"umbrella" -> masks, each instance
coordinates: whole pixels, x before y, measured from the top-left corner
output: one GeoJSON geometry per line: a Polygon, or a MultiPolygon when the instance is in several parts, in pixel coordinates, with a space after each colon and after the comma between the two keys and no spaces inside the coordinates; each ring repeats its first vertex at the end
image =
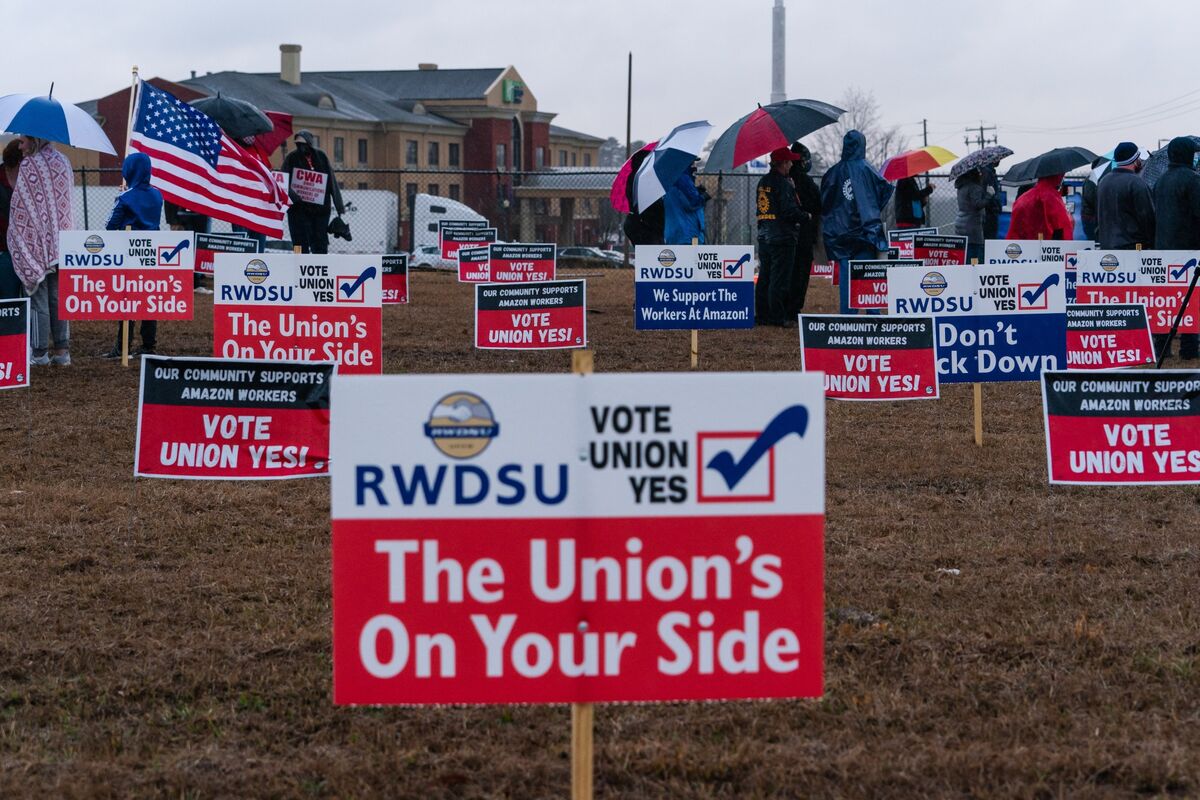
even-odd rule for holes
{"type": "Polygon", "coordinates": [[[782,147],[787,147],[801,138],[837,121],[844,112],[841,108],[820,101],[807,99],[795,99],[760,107],[731,125],[716,141],[709,155],[705,169],[710,172],[728,170],[782,147]]]}
{"type": "Polygon", "coordinates": [[[958,158],[955,154],[944,148],[936,146],[926,146],[899,154],[886,161],[881,172],[883,177],[890,181],[894,181],[924,173],[946,164],[958,158]]]}
{"type": "Polygon", "coordinates": [[[995,145],[970,153],[959,161],[951,170],[950,175],[952,179],[956,179],[965,173],[983,166],[997,166],[1002,159],[1012,155],[1013,151],[1006,147],[995,145]]]}
{"type": "MultiPolygon", "coordinates": [[[[1163,147],[1153,152],[1147,160],[1141,174],[1148,185],[1153,188],[1159,178],[1166,173],[1169,163],[1168,159],[1167,148],[1163,147]]],[[[1200,151],[1200,137],[1194,136],[1188,136],[1200,151]]]]}
{"type": "MultiPolygon", "coordinates": [[[[633,155],[622,165],[615,178],[610,193],[610,202],[614,209],[622,213],[630,213],[631,209],[628,202],[627,193],[627,185],[632,173],[632,163],[633,155]]],[[[649,152],[654,150],[657,142],[650,142],[641,148],[638,152],[649,152]]]]}
{"type": "Polygon", "coordinates": [[[233,139],[243,139],[274,130],[273,121],[253,104],[236,98],[224,97],[218,92],[216,96],[201,98],[190,102],[192,106],[210,117],[233,139]]]}
{"type": "Polygon", "coordinates": [[[0,128],[9,133],[40,138],[69,145],[74,147],[116,155],[116,151],[106,135],[90,114],[74,105],[61,103],[52,97],[53,84],[50,95],[12,94],[0,98],[0,128]]]}
{"type": "Polygon", "coordinates": [[[634,177],[638,208],[645,209],[665,195],[667,187],[671,186],[699,156],[712,128],[708,121],[695,121],[678,126],[656,144],[655,149],[643,162],[634,177]]]}
{"type": "Polygon", "coordinates": [[[1088,149],[1080,147],[1065,147],[1052,150],[1011,167],[1006,174],[1003,183],[1016,184],[1028,183],[1043,177],[1055,175],[1064,175],[1072,170],[1082,166],[1086,166],[1097,160],[1097,156],[1088,149]]]}

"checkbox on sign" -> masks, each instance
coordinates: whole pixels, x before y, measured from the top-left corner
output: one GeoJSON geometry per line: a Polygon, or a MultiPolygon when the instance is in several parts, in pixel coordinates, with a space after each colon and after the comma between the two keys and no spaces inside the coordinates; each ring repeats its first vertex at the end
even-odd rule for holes
{"type": "Polygon", "coordinates": [[[698,432],[697,437],[697,502],[775,502],[775,453],[773,447],[751,463],[747,461],[747,456],[754,457],[749,451],[762,435],[755,431],[739,432],[698,432]]]}

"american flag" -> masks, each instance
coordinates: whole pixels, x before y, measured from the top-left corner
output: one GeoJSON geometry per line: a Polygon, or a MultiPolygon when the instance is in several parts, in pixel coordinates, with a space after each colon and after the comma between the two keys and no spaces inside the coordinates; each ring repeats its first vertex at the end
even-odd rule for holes
{"type": "Polygon", "coordinates": [[[136,113],[129,146],[151,157],[151,184],[160,190],[166,199],[182,207],[277,238],[283,238],[283,217],[290,202],[287,195],[275,181],[269,168],[252,154],[225,135],[210,117],[170,94],[142,81],[139,87],[136,113]]]}

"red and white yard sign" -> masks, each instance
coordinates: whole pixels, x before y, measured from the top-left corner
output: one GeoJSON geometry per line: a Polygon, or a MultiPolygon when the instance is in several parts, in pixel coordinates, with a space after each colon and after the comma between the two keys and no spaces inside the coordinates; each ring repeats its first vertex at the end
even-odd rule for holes
{"type": "Polygon", "coordinates": [[[194,243],[192,234],[175,231],[64,231],[60,233],[59,318],[67,320],[190,320],[193,316],[193,293],[194,243]]]}
{"type": "Polygon", "coordinates": [[[476,347],[483,349],[553,349],[586,347],[586,283],[583,279],[522,284],[518,286],[502,285],[476,285],[476,347]]]}
{"type": "Polygon", "coordinates": [[[334,376],[332,405],[331,456],[333,537],[334,697],[337,704],[537,703],[686,700],[820,696],[823,685],[824,400],[819,376],[796,373],[730,373],[722,374],[334,376]]]}
{"type": "Polygon", "coordinates": [[[26,298],[0,300],[0,389],[29,387],[30,327],[30,300],[26,298]]]}

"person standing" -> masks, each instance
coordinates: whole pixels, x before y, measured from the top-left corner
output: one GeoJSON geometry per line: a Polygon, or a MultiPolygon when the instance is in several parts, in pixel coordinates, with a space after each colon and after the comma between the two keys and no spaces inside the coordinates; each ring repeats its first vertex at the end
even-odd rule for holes
{"type": "Polygon", "coordinates": [[[1011,240],[1059,240],[1070,239],[1073,234],[1074,223],[1059,191],[1064,175],[1059,174],[1038,178],[1035,185],[1019,194],[1013,206],[1007,238],[1011,240]]]}
{"type": "MultiPolygon", "coordinates": [[[[118,195],[106,224],[106,230],[158,231],[163,211],[163,198],[159,190],[150,185],[151,171],[151,160],[145,153],[133,152],[126,157],[122,166],[122,178],[128,188],[118,195]]],[[[157,321],[143,319],[140,324],[141,347],[134,351],[133,355],[148,355],[156,353],[157,337],[157,321]]],[[[122,323],[118,323],[116,343],[113,349],[103,354],[104,358],[114,359],[122,356],[122,323]]],[[[133,322],[128,322],[129,330],[132,331],[133,322]]]]}
{"type": "MultiPolygon", "coordinates": [[[[1183,136],[1172,139],[1167,146],[1168,168],[1155,184],[1153,195],[1156,218],[1154,242],[1162,250],[1200,250],[1200,176],[1193,167],[1198,146],[1191,137],[1183,136]]],[[[1200,334],[1193,331],[1180,334],[1180,357],[1185,360],[1196,360],[1200,354],[1200,334]]],[[[1166,345],[1167,334],[1157,334],[1153,336],[1156,352],[1160,352],[1166,345]]]]}
{"type": "Polygon", "coordinates": [[[7,244],[7,235],[13,190],[17,179],[21,157],[20,144],[15,138],[3,148],[3,165],[0,169],[0,299],[19,299],[22,295],[22,287],[13,267],[7,244]]]}
{"type": "Polygon", "coordinates": [[[649,205],[647,209],[640,209],[637,204],[634,176],[651,151],[643,149],[633,155],[630,162],[631,168],[625,191],[630,210],[623,225],[623,230],[632,245],[663,245],[665,218],[664,204],[662,198],[649,205]]]}
{"type": "Polygon", "coordinates": [[[980,167],[981,182],[987,192],[989,199],[984,212],[983,229],[983,239],[997,239],[999,235],[999,219],[1003,208],[1002,189],[996,168],[998,162],[985,164],[980,167]]]}
{"type": "Polygon", "coordinates": [[[798,160],[792,162],[789,175],[792,180],[800,207],[807,216],[799,225],[787,312],[788,319],[793,319],[803,310],[806,300],[817,239],[821,209],[820,190],[810,174],[812,162],[810,150],[798,141],[789,148],[793,154],[801,156],[798,160]]]}
{"type": "Polygon", "coordinates": [[[329,240],[328,227],[332,202],[339,216],[344,214],[345,210],[339,186],[327,155],[315,146],[313,134],[307,130],[300,130],[294,137],[295,149],[284,158],[281,169],[289,178],[289,194],[292,204],[288,211],[289,230],[294,246],[299,246],[303,253],[324,254],[328,252],[329,240]],[[297,184],[307,187],[324,184],[323,195],[317,197],[307,193],[302,197],[297,184]],[[317,174],[312,180],[297,181],[297,169],[317,174]]]}
{"type": "Polygon", "coordinates": [[[1143,164],[1139,150],[1133,142],[1121,142],[1114,151],[1114,168],[1099,184],[1097,191],[1097,235],[1101,250],[1117,250],[1150,249],[1155,248],[1155,209],[1150,189],[1139,173],[1143,164]]]}
{"type": "Polygon", "coordinates": [[[808,215],[801,209],[794,185],[789,175],[794,163],[800,161],[802,156],[786,148],[779,148],[771,153],[769,172],[762,176],[757,186],[757,202],[758,244],[760,265],[758,281],[755,287],[756,320],[759,324],[782,327],[794,327],[797,322],[789,316],[789,303],[796,257],[795,251],[799,237],[799,226],[808,221],[808,215]]]}
{"type": "Polygon", "coordinates": [[[920,187],[915,177],[907,177],[899,180],[896,185],[895,194],[895,207],[896,227],[901,229],[925,227],[926,223],[925,203],[927,199],[933,192],[933,187],[927,182],[924,188],[920,187]]]}
{"type": "Polygon", "coordinates": [[[985,216],[992,197],[992,188],[984,185],[984,176],[980,167],[963,173],[955,181],[958,211],[955,222],[955,235],[967,237],[966,261],[970,264],[973,259],[982,262],[984,257],[984,236],[985,216]]]}
{"type": "Polygon", "coordinates": [[[873,259],[888,246],[880,214],[893,193],[893,186],[882,178],[876,169],[866,162],[866,138],[859,130],[850,130],[843,138],[842,158],[825,173],[821,182],[822,234],[828,257],[838,261],[841,278],[839,282],[840,308],[842,314],[856,313],[849,307],[850,291],[848,264],[850,260],[873,259]]]}
{"type": "Polygon", "coordinates": [[[705,217],[704,208],[709,199],[707,191],[695,183],[696,168],[694,163],[667,189],[664,199],[664,244],[691,245],[694,239],[700,244],[705,244],[705,217]]]}
{"type": "Polygon", "coordinates": [[[73,228],[72,200],[73,178],[69,161],[45,139],[23,135],[18,139],[22,158],[12,197],[7,241],[15,272],[31,300],[33,342],[31,364],[70,366],[69,322],[58,318],[59,258],[59,232],[73,228]]]}

